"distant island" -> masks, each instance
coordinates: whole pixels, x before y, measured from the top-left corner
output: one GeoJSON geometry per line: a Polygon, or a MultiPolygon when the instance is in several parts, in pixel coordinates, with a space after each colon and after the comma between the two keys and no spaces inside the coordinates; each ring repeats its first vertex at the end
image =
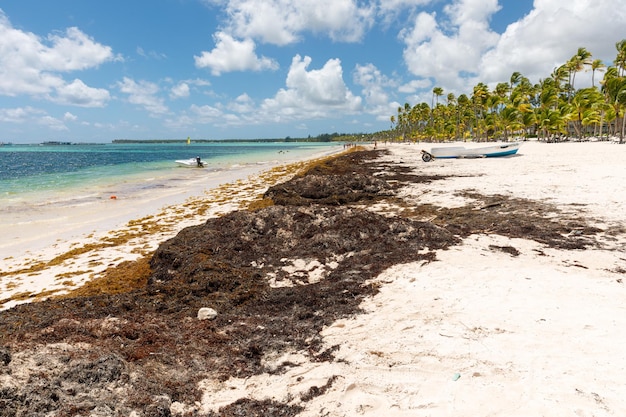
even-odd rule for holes
{"type": "MultiPolygon", "coordinates": [[[[343,142],[349,142],[363,140],[370,140],[372,133],[347,134],[343,133],[333,133],[331,134],[322,134],[314,137],[310,136],[303,138],[294,138],[290,137],[280,138],[250,139],[190,139],[195,143],[231,143],[235,142],[240,143],[246,142],[261,143],[268,143],[277,142],[281,143],[302,142],[330,142],[334,141],[343,142]]],[[[115,139],[111,142],[117,144],[140,143],[185,143],[188,139],[115,139]]]]}

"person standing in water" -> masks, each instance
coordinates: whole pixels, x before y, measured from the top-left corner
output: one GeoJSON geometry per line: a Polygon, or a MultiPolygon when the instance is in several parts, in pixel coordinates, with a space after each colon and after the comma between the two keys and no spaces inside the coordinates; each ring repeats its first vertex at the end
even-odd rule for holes
{"type": "Polygon", "coordinates": [[[199,167],[203,167],[203,164],[201,160],[200,156],[197,156],[196,158],[197,166],[199,167]]]}

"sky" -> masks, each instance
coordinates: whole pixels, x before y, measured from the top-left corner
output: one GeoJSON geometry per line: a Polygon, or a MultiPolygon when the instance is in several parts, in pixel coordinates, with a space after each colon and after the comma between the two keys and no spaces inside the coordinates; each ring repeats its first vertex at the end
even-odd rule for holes
{"type": "MultiPolygon", "coordinates": [[[[471,95],[474,86],[481,81],[493,88],[498,82],[509,82],[512,72],[520,72],[535,84],[572,57],[581,46],[610,66],[616,55],[615,43],[626,38],[626,0],[146,0],[0,0],[0,142],[31,143],[53,140],[80,142],[109,142],[114,139],[159,139],[163,138],[238,139],[305,137],[329,133],[369,133],[391,128],[390,117],[404,104],[431,103],[433,87],[442,87],[445,93],[471,95]]],[[[590,73],[576,75],[576,88],[590,84],[590,73]]]]}

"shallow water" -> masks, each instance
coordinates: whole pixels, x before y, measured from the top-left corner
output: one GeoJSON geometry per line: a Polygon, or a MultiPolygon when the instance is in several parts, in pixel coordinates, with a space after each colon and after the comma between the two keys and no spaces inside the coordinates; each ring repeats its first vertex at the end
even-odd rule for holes
{"type": "Polygon", "coordinates": [[[126,196],[159,188],[174,187],[177,180],[184,180],[212,172],[239,168],[252,164],[260,164],[304,157],[336,145],[327,143],[220,143],[162,144],[143,143],[139,144],[67,145],[17,145],[0,147],[0,210],[7,212],[43,205],[75,205],[101,198],[109,198],[109,194],[121,194],[126,196]],[[177,166],[173,161],[188,158],[199,156],[208,166],[203,169],[185,169],[177,166]]]}

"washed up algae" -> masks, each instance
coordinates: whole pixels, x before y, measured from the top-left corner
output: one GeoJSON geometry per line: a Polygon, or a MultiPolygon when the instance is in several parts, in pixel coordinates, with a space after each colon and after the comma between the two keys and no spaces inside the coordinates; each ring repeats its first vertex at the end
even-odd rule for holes
{"type": "MultiPolygon", "coordinates": [[[[321,161],[289,180],[269,188],[264,195],[252,200],[247,207],[181,230],[176,237],[162,243],[151,257],[111,269],[97,287],[63,297],[22,305],[0,313],[0,378],[7,382],[0,389],[0,416],[56,415],[129,415],[134,411],[143,416],[269,416],[296,416],[309,401],[329,389],[336,377],[293,398],[260,401],[244,397],[209,414],[200,414],[200,380],[224,381],[231,377],[243,378],[263,373],[282,373],[296,365],[286,361],[269,369],[263,359],[294,351],[304,353],[312,361],[333,361],[337,346],[325,346],[319,332],[338,319],[360,314],[360,302],[378,292],[379,284],[373,279],[390,266],[403,263],[423,264],[436,261],[436,252],[460,243],[462,238],[479,232],[532,239],[548,247],[584,249],[595,244],[594,236],[601,232],[579,219],[561,219],[557,209],[542,203],[499,196],[467,195],[473,204],[453,209],[417,204],[398,198],[403,187],[425,187],[446,177],[421,175],[401,163],[381,163],[382,150],[353,152],[321,161]],[[215,320],[197,320],[197,310],[206,307],[218,311],[215,320]],[[370,208],[386,206],[385,213],[370,208]]],[[[514,247],[492,247],[515,256],[520,252],[514,247]]]]}

